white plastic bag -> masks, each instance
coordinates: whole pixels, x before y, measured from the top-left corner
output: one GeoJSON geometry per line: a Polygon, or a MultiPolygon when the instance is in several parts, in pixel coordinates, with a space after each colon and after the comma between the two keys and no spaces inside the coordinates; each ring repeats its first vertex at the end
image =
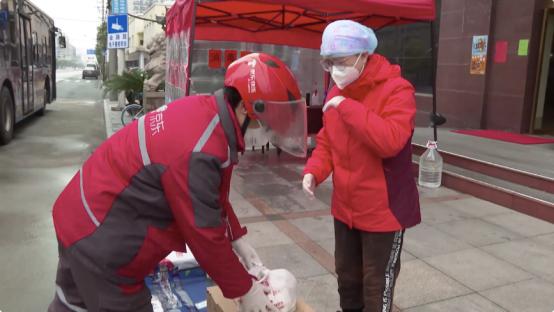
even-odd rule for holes
{"type": "Polygon", "coordinates": [[[270,300],[279,312],[294,312],[296,308],[297,293],[296,295],[297,280],[290,271],[283,269],[270,270],[264,267],[255,267],[248,271],[249,273],[257,278],[259,283],[262,285],[270,300]]]}

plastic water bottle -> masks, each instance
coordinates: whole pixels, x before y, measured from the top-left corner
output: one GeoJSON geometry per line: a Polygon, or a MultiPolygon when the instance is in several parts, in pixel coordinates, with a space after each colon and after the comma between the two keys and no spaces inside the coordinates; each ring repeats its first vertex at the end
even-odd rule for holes
{"type": "Polygon", "coordinates": [[[442,172],[443,164],[443,160],[437,150],[437,142],[433,141],[428,141],[427,145],[427,149],[424,154],[420,157],[419,166],[419,176],[418,181],[419,185],[426,187],[432,188],[436,188],[440,187],[441,183],[442,172]]]}
{"type": "Polygon", "coordinates": [[[169,273],[168,268],[165,264],[159,264],[159,271],[155,275],[153,282],[153,295],[155,295],[161,303],[164,311],[180,311],[181,304],[178,298],[174,293],[172,287],[169,273]]]}

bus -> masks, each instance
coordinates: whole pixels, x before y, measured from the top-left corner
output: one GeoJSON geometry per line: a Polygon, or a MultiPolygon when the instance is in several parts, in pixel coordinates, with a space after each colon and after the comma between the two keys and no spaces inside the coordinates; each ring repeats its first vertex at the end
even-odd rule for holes
{"type": "Polygon", "coordinates": [[[55,75],[56,67],[55,49],[56,31],[53,20],[28,0],[0,0],[0,146],[9,143],[13,137],[15,124],[34,114],[43,115],[47,104],[53,101],[56,97],[56,79],[55,75]]]}

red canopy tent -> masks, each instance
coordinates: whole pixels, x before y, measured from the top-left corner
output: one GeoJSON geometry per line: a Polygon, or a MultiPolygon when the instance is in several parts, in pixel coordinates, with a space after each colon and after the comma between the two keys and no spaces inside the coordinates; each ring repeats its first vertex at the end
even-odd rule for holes
{"type": "Polygon", "coordinates": [[[321,35],[327,24],[336,20],[345,19],[355,20],[374,29],[378,29],[386,26],[416,22],[432,22],[435,17],[435,0],[350,0],[346,1],[328,0],[245,0],[241,1],[221,0],[177,0],[166,15],[166,35],[168,39],[168,48],[166,90],[166,102],[189,93],[190,58],[193,40],[249,42],[292,46],[306,48],[319,49],[321,42],[321,35]]]}
{"type": "Polygon", "coordinates": [[[435,16],[435,0],[350,0],[346,1],[320,0],[274,0],[242,1],[206,1],[178,0],[167,14],[167,35],[172,35],[190,27],[195,27],[194,40],[229,41],[237,41],[285,45],[318,49],[321,41],[321,34],[327,24],[333,21],[341,19],[352,19],[375,29],[395,24],[422,21],[432,21],[435,16]]]}

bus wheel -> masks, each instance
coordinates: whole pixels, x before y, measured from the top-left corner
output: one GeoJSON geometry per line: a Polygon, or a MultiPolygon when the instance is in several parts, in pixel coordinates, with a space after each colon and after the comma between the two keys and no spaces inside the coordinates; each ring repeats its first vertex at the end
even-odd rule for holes
{"type": "Polygon", "coordinates": [[[4,145],[9,143],[13,137],[13,133],[15,120],[13,100],[10,92],[8,88],[2,87],[0,94],[0,145],[4,145]]]}
{"type": "Polygon", "coordinates": [[[46,108],[46,106],[49,101],[50,96],[49,93],[49,89],[48,84],[45,88],[44,93],[44,98],[43,105],[41,109],[37,111],[37,115],[40,116],[44,116],[46,108]]]}

